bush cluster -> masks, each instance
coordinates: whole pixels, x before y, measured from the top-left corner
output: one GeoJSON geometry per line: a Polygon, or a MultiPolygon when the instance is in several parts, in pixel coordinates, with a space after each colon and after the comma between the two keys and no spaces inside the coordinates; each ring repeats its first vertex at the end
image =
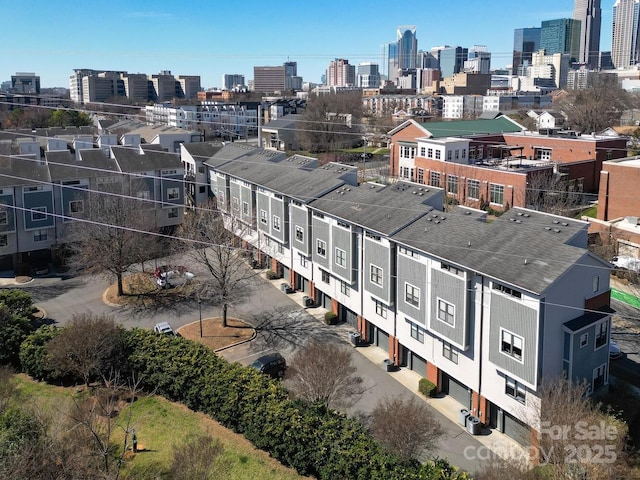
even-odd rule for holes
{"type": "Polygon", "coordinates": [[[419,381],[419,391],[424,395],[427,397],[431,397],[435,395],[436,393],[436,385],[427,379],[422,377],[419,381]]]}

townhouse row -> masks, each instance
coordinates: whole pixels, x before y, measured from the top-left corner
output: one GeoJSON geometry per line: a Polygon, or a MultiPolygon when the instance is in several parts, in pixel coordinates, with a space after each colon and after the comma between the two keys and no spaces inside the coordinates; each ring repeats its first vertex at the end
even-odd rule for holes
{"type": "Polygon", "coordinates": [[[364,340],[387,351],[389,359],[424,376],[489,427],[499,429],[524,445],[535,443],[539,426],[539,394],[542,380],[563,374],[588,381],[594,391],[608,384],[610,315],[609,264],[587,250],[587,223],[516,207],[490,222],[485,212],[461,206],[443,212],[444,189],[403,181],[387,186],[374,183],[359,184],[355,168],[337,164],[319,165],[315,159],[233,144],[223,146],[204,162],[211,191],[220,210],[248,226],[241,242],[261,264],[281,274],[295,289],[305,292],[313,304],[324,306],[359,332],[364,340]]]}

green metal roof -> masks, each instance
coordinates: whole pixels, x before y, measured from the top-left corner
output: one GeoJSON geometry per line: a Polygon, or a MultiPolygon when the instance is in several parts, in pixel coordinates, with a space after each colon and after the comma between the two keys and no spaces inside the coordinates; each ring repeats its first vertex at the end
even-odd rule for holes
{"type": "Polygon", "coordinates": [[[523,131],[524,127],[520,126],[515,122],[504,116],[493,119],[464,120],[460,121],[429,122],[420,123],[421,127],[430,132],[432,138],[454,137],[498,133],[513,133],[523,131]]]}

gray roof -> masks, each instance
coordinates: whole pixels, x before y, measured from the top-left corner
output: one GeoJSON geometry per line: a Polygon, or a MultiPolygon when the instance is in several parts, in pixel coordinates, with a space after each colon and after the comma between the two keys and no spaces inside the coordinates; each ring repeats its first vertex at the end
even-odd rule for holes
{"type": "Polygon", "coordinates": [[[94,149],[80,151],[80,160],[76,160],[76,156],[67,151],[46,152],[46,159],[50,172],[52,180],[82,179],[109,176],[111,172],[118,172],[118,168],[114,159],[107,157],[101,149],[94,149]]]}
{"type": "Polygon", "coordinates": [[[605,308],[604,311],[592,312],[588,312],[576,318],[564,323],[565,328],[573,332],[576,332],[587,326],[588,326],[614,313],[613,309],[605,308]]]}
{"type": "Polygon", "coordinates": [[[183,146],[192,157],[200,159],[205,160],[211,157],[219,151],[225,145],[220,142],[193,142],[191,143],[183,143],[183,146]]]}
{"type": "Polygon", "coordinates": [[[121,171],[126,173],[135,172],[153,171],[165,169],[183,168],[178,154],[155,150],[145,151],[143,155],[136,149],[124,147],[112,147],[111,150],[121,171]]]}
{"type": "Polygon", "coordinates": [[[583,248],[569,244],[581,233],[585,233],[586,223],[519,208],[512,209],[490,223],[484,223],[480,214],[464,208],[458,208],[449,213],[433,212],[393,236],[395,241],[428,253],[445,261],[519,287],[536,294],[541,294],[569,268],[589,253],[583,248]]]}
{"type": "Polygon", "coordinates": [[[10,158],[4,157],[0,158],[0,187],[6,187],[22,185],[41,185],[44,183],[50,183],[51,179],[48,168],[45,164],[40,162],[29,156],[11,156],[10,158]]]}
{"type": "Polygon", "coordinates": [[[434,187],[427,187],[405,182],[399,182],[393,185],[387,186],[370,183],[363,184],[357,187],[346,185],[316,200],[315,199],[310,207],[384,235],[390,235],[423,216],[434,208],[428,203],[441,203],[442,190],[434,187]],[[436,196],[438,201],[433,202],[436,196]]]}
{"type": "Polygon", "coordinates": [[[297,123],[303,121],[304,117],[300,114],[291,114],[272,120],[263,126],[263,129],[271,130],[284,129],[295,129],[297,123]]]}

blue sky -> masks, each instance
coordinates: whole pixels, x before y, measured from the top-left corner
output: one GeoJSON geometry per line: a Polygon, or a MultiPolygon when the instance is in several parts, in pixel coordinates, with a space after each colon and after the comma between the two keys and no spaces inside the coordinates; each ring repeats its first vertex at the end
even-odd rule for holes
{"type": "MultiPolygon", "coordinates": [[[[0,81],[8,80],[17,72],[37,72],[43,87],[68,86],[68,78],[74,68],[89,68],[151,74],[168,69],[175,75],[200,75],[203,88],[220,86],[223,73],[241,73],[250,81],[255,65],[280,65],[289,59],[298,63],[298,73],[307,81],[319,82],[329,62],[335,58],[347,58],[352,65],[364,61],[381,62],[382,44],[395,40],[398,25],[416,25],[418,48],[425,50],[443,44],[464,46],[486,45],[492,53],[492,67],[503,67],[510,63],[514,28],[539,27],[542,20],[572,17],[574,0],[541,1],[537,0],[490,0],[450,0],[446,2],[429,0],[405,0],[398,2],[375,0],[325,0],[321,1],[293,0],[244,1],[198,0],[183,2],[172,0],[0,0],[4,18],[0,48],[0,81]]],[[[610,50],[612,0],[603,0],[601,50],[610,50]]]]}

